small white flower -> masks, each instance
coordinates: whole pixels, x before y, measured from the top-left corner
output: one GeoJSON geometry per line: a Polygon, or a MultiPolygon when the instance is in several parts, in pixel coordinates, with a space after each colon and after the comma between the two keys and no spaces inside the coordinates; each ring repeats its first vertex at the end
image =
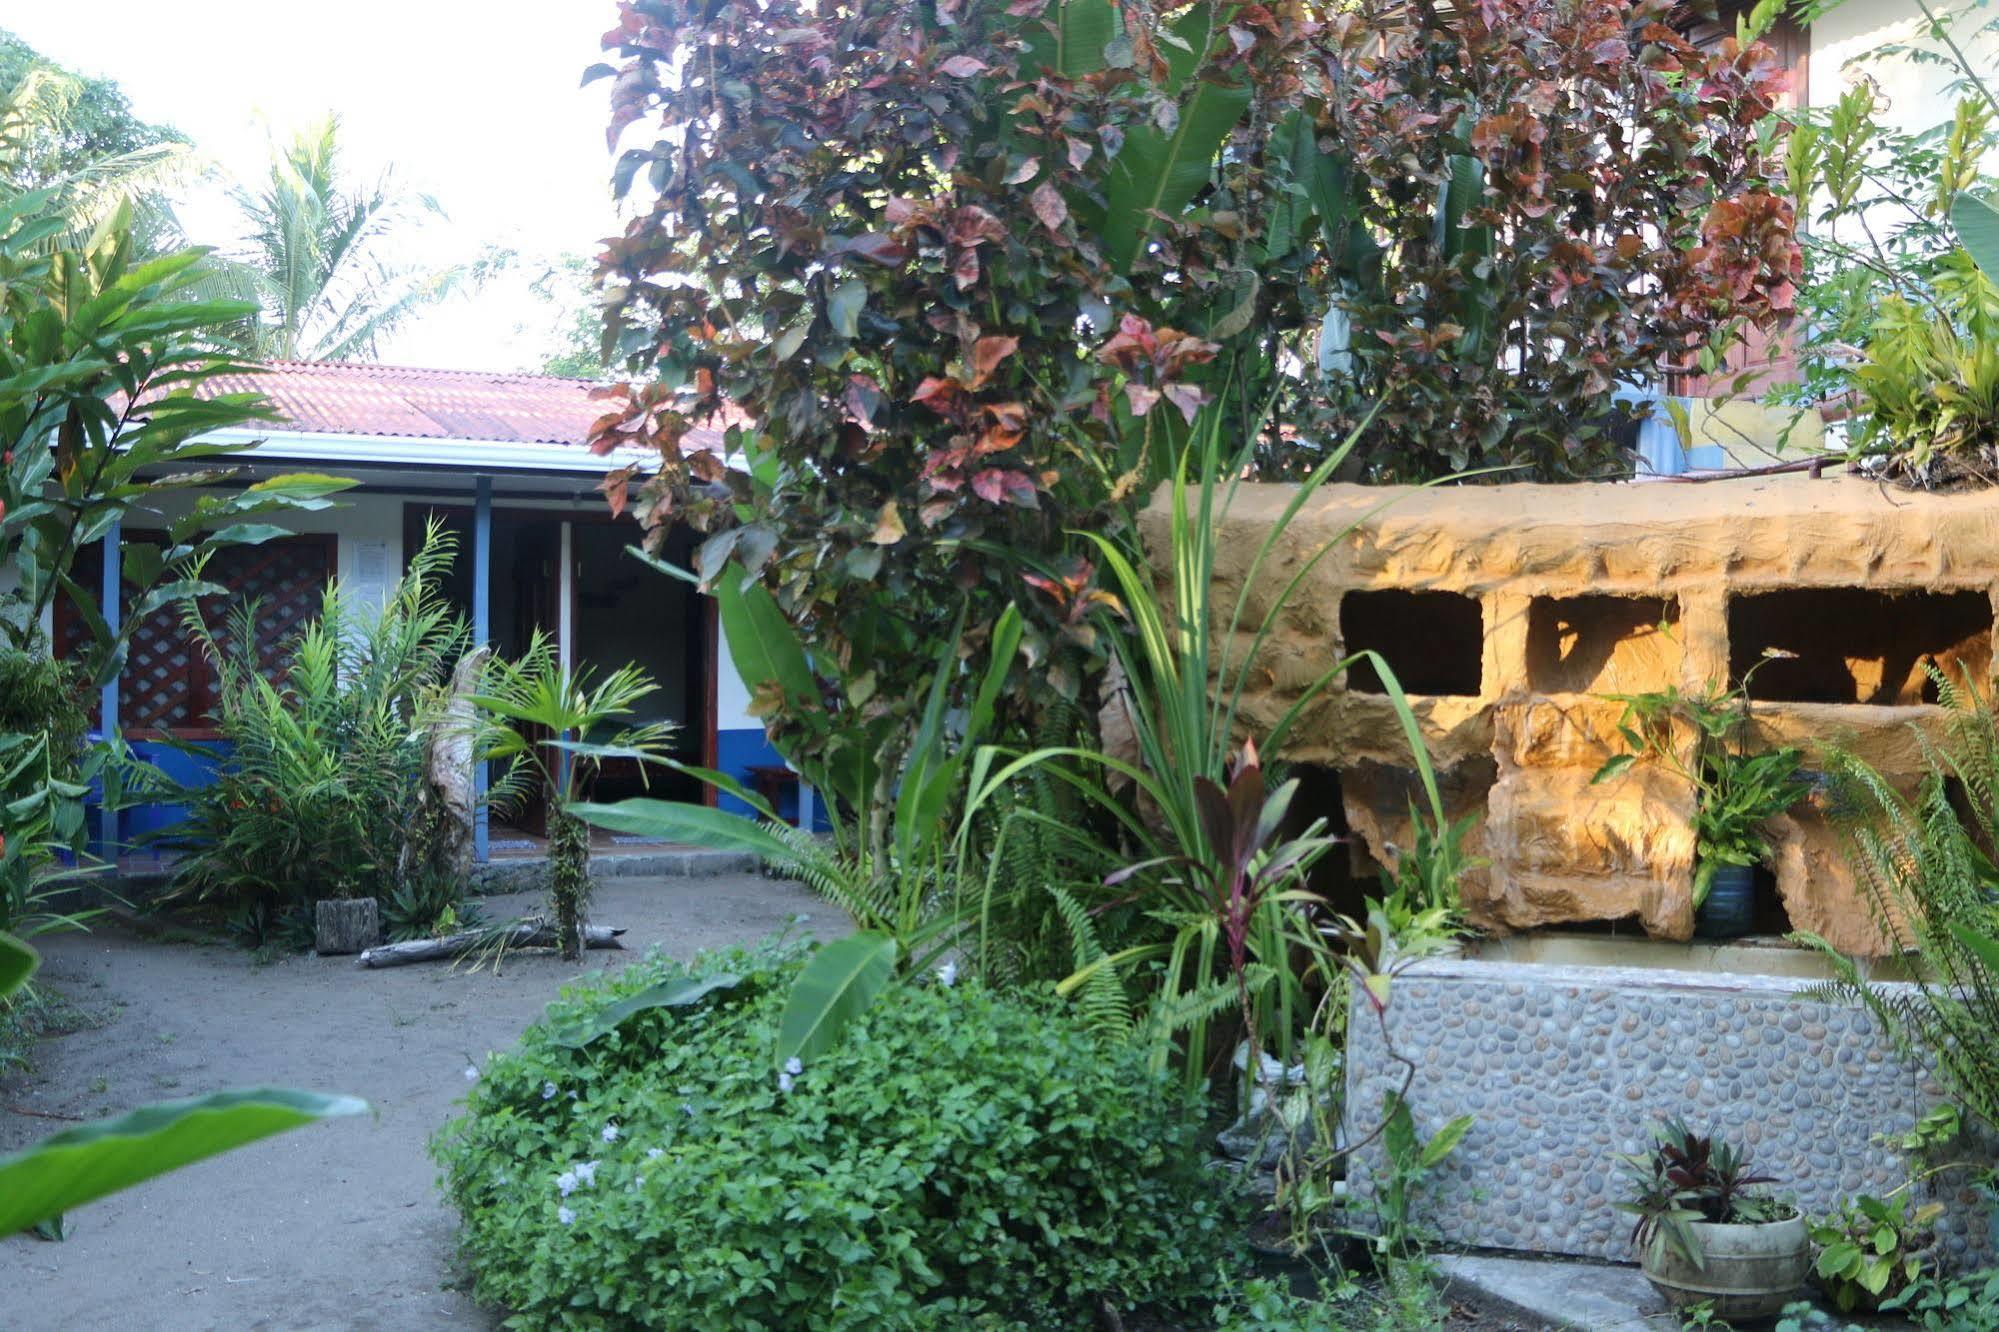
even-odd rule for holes
{"type": "Polygon", "coordinates": [[[593,1160],[579,1163],[573,1167],[577,1180],[584,1185],[593,1185],[595,1181],[595,1172],[599,1162],[593,1160]]]}
{"type": "Polygon", "coordinates": [[[560,1223],[566,1226],[573,1224],[576,1218],[574,1211],[566,1206],[560,1206],[557,1215],[560,1223]]]}
{"type": "Polygon", "coordinates": [[[556,1179],[556,1185],[561,1195],[566,1198],[578,1187],[578,1173],[572,1170],[558,1175],[556,1179]]]}
{"type": "Polygon", "coordinates": [[[781,1072],[778,1076],[778,1085],[781,1092],[789,1094],[793,1087],[793,1075],[788,1072],[781,1072]]]}
{"type": "Polygon", "coordinates": [[[955,959],[946,961],[938,968],[937,977],[942,986],[949,987],[954,985],[958,972],[957,963],[955,959]]]}
{"type": "Polygon", "coordinates": [[[601,1133],[602,1140],[607,1143],[613,1143],[618,1140],[620,1131],[614,1120],[606,1124],[601,1133]]]}
{"type": "Polygon", "coordinates": [[[481,1074],[475,1065],[468,1064],[463,1071],[464,1079],[469,1082],[476,1082],[481,1074]]]}
{"type": "Polygon", "coordinates": [[[555,1084],[551,1081],[546,1081],[542,1090],[542,1097],[545,1101],[553,1099],[556,1095],[558,1090],[555,1084]]]}
{"type": "Polygon", "coordinates": [[[795,1056],[786,1061],[783,1070],[786,1074],[794,1076],[802,1073],[802,1061],[795,1056]]]}
{"type": "Polygon", "coordinates": [[[649,1161],[658,1159],[664,1155],[663,1149],[658,1147],[653,1147],[646,1150],[646,1157],[649,1161]]]}

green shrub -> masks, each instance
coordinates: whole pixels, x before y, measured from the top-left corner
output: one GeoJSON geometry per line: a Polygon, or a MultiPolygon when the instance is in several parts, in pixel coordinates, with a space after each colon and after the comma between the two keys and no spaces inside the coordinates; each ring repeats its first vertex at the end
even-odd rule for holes
{"type": "Polygon", "coordinates": [[[1204,1162],[1198,1111],[1146,1070],[1139,1051],[1100,1043],[1049,1006],[970,985],[905,987],[854,1024],[834,1052],[790,1075],[774,1067],[775,1024],[799,960],[797,951],[715,956],[688,967],[652,958],[613,979],[566,992],[514,1051],[491,1057],[458,1118],[431,1144],[463,1219],[463,1243],[480,1298],[511,1309],[514,1327],[779,1328],[1091,1327],[1101,1304],[1184,1306],[1210,1286],[1236,1218],[1204,1162]],[[580,1049],[565,1044],[586,1021],[642,989],[697,976],[737,979],[683,1005],[648,1007],[580,1049]]]}

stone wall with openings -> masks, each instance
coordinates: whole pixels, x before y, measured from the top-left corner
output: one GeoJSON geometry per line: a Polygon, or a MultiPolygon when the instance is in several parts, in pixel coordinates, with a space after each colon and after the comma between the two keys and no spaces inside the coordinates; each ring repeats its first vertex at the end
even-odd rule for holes
{"type": "MultiPolygon", "coordinates": [[[[1328,546],[1279,616],[1244,701],[1245,730],[1261,736],[1335,660],[1366,647],[1381,653],[1409,695],[1455,814],[1480,814],[1471,849],[1489,863],[1466,883],[1466,904],[1477,923],[1498,933],[1560,923],[1636,920],[1652,936],[1685,940],[1693,931],[1691,791],[1648,763],[1598,787],[1589,779],[1619,749],[1616,694],[1732,681],[1775,649],[1750,682],[1759,741],[1817,746],[1835,739],[1901,782],[1922,772],[1918,730],[1934,731],[1941,717],[1926,668],[1990,689],[1999,558],[1999,490],[1940,496],[1891,490],[1859,478],[1790,475],[1702,484],[1505,485],[1446,488],[1323,487],[1278,537],[1247,604],[1265,608],[1304,563],[1328,546]]],[[[1336,773],[1340,816],[1378,860],[1390,861],[1405,838],[1411,754],[1376,673],[1358,668],[1309,706],[1283,757],[1336,773]]],[[[1807,804],[1771,825],[1779,848],[1769,929],[1808,928],[1850,952],[1877,953],[1886,946],[1818,813],[1807,804]]],[[[1232,606],[1257,549],[1294,493],[1290,486],[1245,486],[1222,520],[1214,605],[1232,606]]],[[[1163,553],[1167,511],[1163,494],[1146,513],[1146,539],[1163,553]]]]}

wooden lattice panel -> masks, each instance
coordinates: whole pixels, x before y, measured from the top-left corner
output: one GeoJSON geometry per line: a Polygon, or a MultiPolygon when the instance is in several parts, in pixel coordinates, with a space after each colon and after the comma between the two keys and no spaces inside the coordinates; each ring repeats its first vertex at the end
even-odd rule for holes
{"type": "MultiPolygon", "coordinates": [[[[331,536],[299,536],[252,546],[224,547],[207,564],[205,579],[230,589],[227,595],[201,598],[201,612],[225,654],[239,651],[227,631],[227,621],[232,608],[254,598],[258,604],[256,655],[258,670],[275,683],[282,679],[285,648],[317,613],[323,587],[333,571],[334,544],[331,536]]],[[[126,665],[120,680],[120,723],[127,736],[166,731],[197,737],[212,730],[216,685],[213,666],[186,633],[183,605],[155,611],[131,629],[126,665]]],[[[82,627],[73,613],[58,617],[58,651],[81,641],[82,627]]],[[[93,588],[102,580],[95,551],[87,562],[79,559],[77,577],[93,588]]],[[[143,533],[129,540],[147,540],[143,533]]]]}

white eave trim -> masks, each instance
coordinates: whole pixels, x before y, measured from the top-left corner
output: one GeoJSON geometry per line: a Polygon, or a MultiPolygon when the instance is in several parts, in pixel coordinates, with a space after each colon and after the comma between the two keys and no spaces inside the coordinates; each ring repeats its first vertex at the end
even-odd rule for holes
{"type": "Polygon", "coordinates": [[[247,461],[268,460],[373,464],[454,471],[555,472],[601,475],[615,467],[634,463],[645,468],[654,455],[635,449],[622,449],[609,456],[598,456],[582,446],[512,441],[456,439],[229,428],[209,432],[201,438],[212,443],[255,444],[241,455],[247,461]]]}

